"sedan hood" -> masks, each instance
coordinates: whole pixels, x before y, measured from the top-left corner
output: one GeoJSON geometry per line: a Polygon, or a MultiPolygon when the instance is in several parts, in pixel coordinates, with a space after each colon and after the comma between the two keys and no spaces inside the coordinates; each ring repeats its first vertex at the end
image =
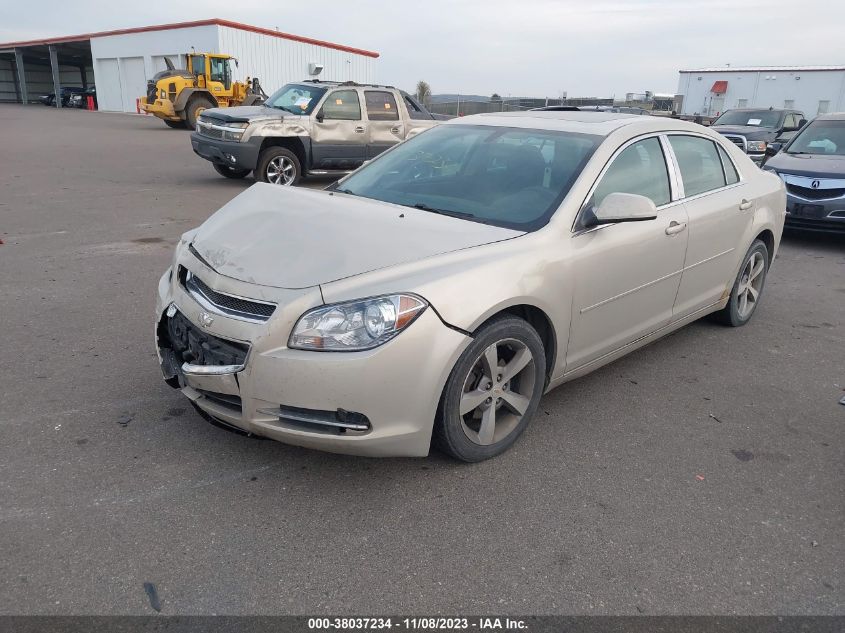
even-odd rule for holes
{"type": "Polygon", "coordinates": [[[777,129],[754,126],[714,125],[709,128],[721,134],[736,134],[745,136],[751,140],[760,140],[777,134],[777,129]]]}
{"type": "Polygon", "coordinates": [[[223,108],[213,108],[204,110],[202,115],[224,121],[235,122],[249,122],[266,119],[282,120],[285,113],[281,110],[260,105],[261,106],[242,106],[223,108]]]}
{"type": "Polygon", "coordinates": [[[845,156],[829,155],[791,154],[780,152],[766,162],[766,167],[774,169],[779,172],[814,178],[845,178],[845,156]]]}
{"type": "Polygon", "coordinates": [[[344,194],[257,183],[224,206],[200,227],[192,243],[194,250],[218,273],[243,281],[269,286],[292,289],[304,288],[395,265],[519,236],[521,232],[344,194]]]}

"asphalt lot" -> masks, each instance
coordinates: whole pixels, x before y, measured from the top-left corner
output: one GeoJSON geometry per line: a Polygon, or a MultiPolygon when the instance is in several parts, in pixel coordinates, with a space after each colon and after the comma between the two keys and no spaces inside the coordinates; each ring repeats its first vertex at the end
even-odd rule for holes
{"type": "Polygon", "coordinates": [[[844,614],[845,406],[838,404],[845,386],[845,241],[820,236],[788,234],[770,276],[762,304],[750,326],[734,330],[701,321],[544,397],[539,416],[511,452],[489,462],[465,466],[435,453],[427,459],[366,459],[326,454],[238,436],[205,423],[182,396],[162,383],[152,345],[155,286],[179,237],[253,182],[224,180],[192,153],[187,131],[170,130],[153,118],[3,105],[0,116],[0,417],[0,612],[20,614],[153,614],[143,583],[155,584],[163,614],[313,613],[708,614],[844,614]]]}

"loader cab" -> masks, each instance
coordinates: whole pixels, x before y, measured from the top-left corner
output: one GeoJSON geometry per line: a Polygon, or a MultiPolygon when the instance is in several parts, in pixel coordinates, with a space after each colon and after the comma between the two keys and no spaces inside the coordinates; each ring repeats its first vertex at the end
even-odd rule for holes
{"type": "Polygon", "coordinates": [[[222,84],[223,90],[229,92],[232,88],[232,75],[231,64],[232,58],[225,56],[220,56],[208,55],[209,67],[208,79],[211,85],[222,84]]]}

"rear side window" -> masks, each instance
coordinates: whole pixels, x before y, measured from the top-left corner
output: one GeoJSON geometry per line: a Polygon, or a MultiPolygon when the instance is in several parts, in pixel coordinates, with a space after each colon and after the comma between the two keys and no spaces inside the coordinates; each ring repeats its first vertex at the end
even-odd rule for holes
{"type": "Polygon", "coordinates": [[[726,152],[722,147],[718,147],[719,154],[724,167],[724,171],[728,185],[737,183],[739,180],[738,174],[733,163],[728,156],[726,152]]]}
{"type": "Polygon", "coordinates": [[[399,115],[396,102],[392,93],[380,91],[365,91],[365,98],[368,117],[370,121],[393,121],[399,119],[399,115]]]}
{"type": "Polygon", "coordinates": [[[648,138],[630,145],[617,156],[603,176],[593,195],[591,206],[598,207],[606,196],[612,193],[626,193],[642,195],[651,199],[656,206],[667,204],[670,200],[670,187],[667,167],[660,143],[657,138],[648,138]]]}
{"type": "Polygon", "coordinates": [[[323,115],[325,120],[361,120],[361,109],[358,95],[355,90],[342,90],[330,93],[327,97],[322,109],[323,115]]]}
{"type": "Polygon", "coordinates": [[[670,135],[669,140],[676,157],[681,173],[685,196],[690,197],[726,186],[725,175],[722,168],[722,163],[714,142],[705,138],[681,135],[670,135]]]}

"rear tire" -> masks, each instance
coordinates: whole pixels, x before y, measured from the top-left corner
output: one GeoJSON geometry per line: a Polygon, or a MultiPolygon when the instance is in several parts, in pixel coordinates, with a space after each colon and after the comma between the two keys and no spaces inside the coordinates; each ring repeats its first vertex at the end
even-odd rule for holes
{"type": "Polygon", "coordinates": [[[186,125],[185,121],[176,121],[164,120],[164,123],[169,127],[173,129],[185,129],[186,125]]]}
{"type": "Polygon", "coordinates": [[[222,176],[231,179],[241,179],[247,176],[252,171],[248,169],[238,169],[224,165],[213,163],[213,166],[216,172],[222,176]]]}
{"type": "Polygon", "coordinates": [[[761,297],[769,265],[769,254],[765,243],[760,240],[755,240],[752,244],[744,259],[732,289],[728,302],[724,308],[712,314],[713,320],[731,327],[740,327],[749,322],[755,311],[761,297]]]}
{"type": "Polygon", "coordinates": [[[267,183],[285,186],[295,186],[301,180],[301,165],[297,156],[287,148],[277,146],[267,148],[260,154],[257,166],[254,171],[256,180],[267,183]]]}
{"type": "Polygon", "coordinates": [[[195,130],[197,119],[203,110],[216,107],[216,104],[206,97],[196,97],[189,102],[186,111],[186,123],[189,129],[195,130]]]}
{"type": "Polygon", "coordinates": [[[491,321],[477,332],[472,342],[460,356],[448,378],[439,405],[433,433],[433,444],[448,455],[465,462],[477,462],[496,456],[507,450],[519,437],[535,414],[545,387],[546,362],[544,345],[535,329],[522,319],[511,316],[502,316],[491,321]]]}

